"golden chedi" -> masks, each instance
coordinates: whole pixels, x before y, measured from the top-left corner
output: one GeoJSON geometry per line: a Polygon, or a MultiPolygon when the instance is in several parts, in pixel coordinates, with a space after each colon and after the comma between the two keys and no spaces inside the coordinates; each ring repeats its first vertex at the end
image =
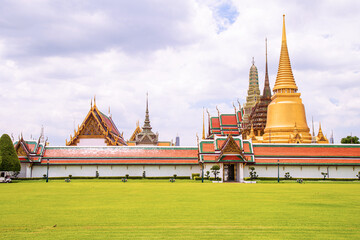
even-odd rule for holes
{"type": "Polygon", "coordinates": [[[287,47],[285,27],[285,15],[283,15],[283,19],[282,42],[280,58],[277,76],[274,88],[273,89],[274,94],[271,99],[272,100],[268,107],[267,122],[263,137],[263,143],[311,143],[312,136],[311,138],[310,130],[307,124],[304,106],[300,97],[301,94],[296,91],[298,91],[292,71],[287,47]]]}

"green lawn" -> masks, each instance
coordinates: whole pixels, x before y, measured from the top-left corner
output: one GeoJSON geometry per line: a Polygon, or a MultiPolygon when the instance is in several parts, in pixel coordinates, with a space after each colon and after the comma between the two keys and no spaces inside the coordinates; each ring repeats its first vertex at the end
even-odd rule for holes
{"type": "Polygon", "coordinates": [[[360,182],[311,183],[307,181],[305,184],[265,182],[267,184],[242,184],[232,183],[220,184],[186,180],[180,180],[174,183],[163,180],[130,180],[126,183],[116,180],[95,180],[72,180],[71,184],[58,180],[51,180],[46,184],[44,180],[34,181],[22,181],[10,184],[0,184],[0,239],[103,239],[107,238],[126,239],[132,238],[141,239],[290,239],[360,239],[360,182]]]}

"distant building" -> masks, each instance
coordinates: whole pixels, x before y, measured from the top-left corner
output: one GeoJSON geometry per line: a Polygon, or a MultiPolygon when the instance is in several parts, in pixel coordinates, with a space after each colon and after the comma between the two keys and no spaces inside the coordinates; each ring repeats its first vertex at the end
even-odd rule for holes
{"type": "Polygon", "coordinates": [[[176,139],[175,146],[180,146],[180,138],[177,134],[176,139]]]}

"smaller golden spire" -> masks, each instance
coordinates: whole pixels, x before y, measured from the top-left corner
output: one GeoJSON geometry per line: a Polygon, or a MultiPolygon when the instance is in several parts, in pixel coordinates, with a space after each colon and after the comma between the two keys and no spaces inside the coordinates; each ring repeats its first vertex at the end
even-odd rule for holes
{"type": "Polygon", "coordinates": [[[96,107],[96,95],[94,95],[94,107],[96,107]]]}
{"type": "Polygon", "coordinates": [[[248,139],[252,139],[254,141],[258,140],[257,139],[254,132],[253,125],[252,123],[251,125],[251,129],[249,135],[248,134],[248,139]]]}
{"type": "Polygon", "coordinates": [[[203,128],[202,135],[202,139],[205,139],[205,126],[204,113],[204,107],[203,109],[203,128]]]}

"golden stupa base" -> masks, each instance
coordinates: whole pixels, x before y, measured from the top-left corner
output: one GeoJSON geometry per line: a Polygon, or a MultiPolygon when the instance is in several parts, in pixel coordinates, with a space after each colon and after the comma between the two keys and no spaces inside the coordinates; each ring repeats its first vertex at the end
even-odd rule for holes
{"type": "Polygon", "coordinates": [[[262,140],[263,143],[311,143],[312,141],[312,137],[310,133],[309,134],[309,129],[287,128],[275,128],[273,129],[266,129],[262,140]]]}

